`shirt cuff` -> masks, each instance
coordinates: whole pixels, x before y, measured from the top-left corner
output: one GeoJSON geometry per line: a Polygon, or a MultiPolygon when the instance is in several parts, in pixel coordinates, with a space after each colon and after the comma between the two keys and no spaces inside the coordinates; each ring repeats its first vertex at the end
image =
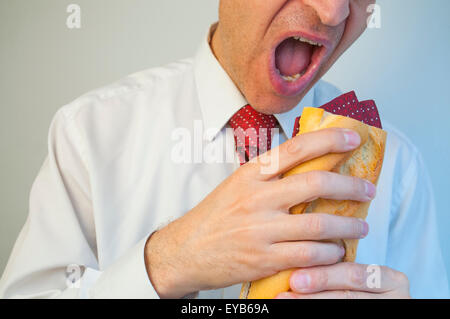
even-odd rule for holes
{"type": "Polygon", "coordinates": [[[145,264],[144,255],[145,246],[147,238],[142,240],[127,253],[119,259],[99,276],[94,285],[88,290],[88,298],[121,299],[160,299],[148,276],[145,264]]]}

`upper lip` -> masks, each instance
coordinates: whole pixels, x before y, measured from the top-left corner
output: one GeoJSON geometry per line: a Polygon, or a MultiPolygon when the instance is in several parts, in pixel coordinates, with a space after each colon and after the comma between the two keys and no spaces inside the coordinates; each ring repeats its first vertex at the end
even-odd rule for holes
{"type": "Polygon", "coordinates": [[[317,35],[306,31],[300,30],[292,30],[294,31],[289,31],[285,32],[278,38],[274,47],[273,50],[275,50],[283,41],[292,37],[301,37],[317,43],[326,48],[327,52],[328,51],[330,50],[332,45],[332,41],[322,36],[317,35]]]}

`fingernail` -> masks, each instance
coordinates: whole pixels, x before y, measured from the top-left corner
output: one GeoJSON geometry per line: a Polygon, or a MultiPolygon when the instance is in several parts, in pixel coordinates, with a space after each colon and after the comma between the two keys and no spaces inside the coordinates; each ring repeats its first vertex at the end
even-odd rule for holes
{"type": "Polygon", "coordinates": [[[362,219],[359,219],[362,225],[361,228],[361,237],[359,238],[363,238],[367,236],[369,231],[369,226],[367,222],[362,219]]]}
{"type": "Polygon", "coordinates": [[[308,288],[311,280],[309,275],[303,273],[299,273],[299,274],[294,275],[293,282],[293,287],[292,288],[297,291],[300,291],[308,288]]]}
{"type": "Polygon", "coordinates": [[[369,200],[373,199],[374,198],[376,193],[376,189],[375,185],[374,185],[368,181],[365,181],[365,193],[369,200]]]}
{"type": "Polygon", "coordinates": [[[353,148],[360,145],[361,140],[359,134],[351,130],[345,129],[344,132],[345,143],[352,148],[353,148]]]}

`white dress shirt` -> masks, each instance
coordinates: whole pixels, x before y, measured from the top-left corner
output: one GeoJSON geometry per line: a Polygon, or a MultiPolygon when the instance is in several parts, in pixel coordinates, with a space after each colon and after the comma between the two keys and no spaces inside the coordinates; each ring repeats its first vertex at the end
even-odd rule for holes
{"type": "MultiPolygon", "coordinates": [[[[235,155],[233,137],[226,134],[225,126],[232,115],[248,103],[215,58],[208,44],[204,40],[195,57],[131,75],[113,84],[86,94],[60,109],[52,120],[48,140],[48,155],[32,187],[30,198],[29,215],[16,243],[0,283],[0,297],[35,298],[159,298],[147,276],[144,260],[144,244],[151,233],[189,211],[237,168],[236,155],[232,161],[220,162],[202,161],[198,148],[224,145],[227,154],[235,155]],[[203,133],[207,135],[200,144],[192,142],[192,155],[184,163],[174,160],[175,148],[180,142],[177,132],[203,133]]],[[[385,265],[406,273],[410,279],[412,297],[448,297],[448,283],[437,234],[435,209],[430,181],[419,152],[404,135],[387,123],[383,122],[388,134],[385,160],[378,186],[377,196],[371,205],[368,217],[371,233],[359,243],[357,262],[385,265]]],[[[335,87],[320,81],[296,107],[287,113],[276,115],[282,129],[274,140],[284,141],[292,135],[295,118],[300,115],[304,106],[319,106],[341,94],[335,87]]],[[[200,292],[200,297],[238,297],[239,285],[222,290],[200,292]]]]}

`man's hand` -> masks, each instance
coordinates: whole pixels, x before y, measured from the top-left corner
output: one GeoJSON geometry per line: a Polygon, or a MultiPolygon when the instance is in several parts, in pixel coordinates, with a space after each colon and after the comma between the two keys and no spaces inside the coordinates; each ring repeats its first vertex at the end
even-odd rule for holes
{"type": "Polygon", "coordinates": [[[408,278],[402,273],[387,267],[381,266],[376,266],[378,271],[375,271],[367,265],[352,263],[339,263],[329,266],[322,266],[298,270],[291,275],[290,284],[292,292],[283,293],[278,295],[277,298],[284,299],[387,299],[410,298],[408,278]],[[370,278],[375,276],[379,278],[370,278]]]}
{"type": "Polygon", "coordinates": [[[360,143],[360,136],[355,132],[342,129],[327,129],[298,136],[282,144],[278,148],[260,156],[260,161],[254,160],[242,166],[222,183],[197,206],[182,217],[152,235],[147,242],[145,253],[146,264],[149,277],[160,297],[177,298],[201,290],[221,288],[245,281],[251,281],[272,275],[282,270],[293,268],[335,264],[344,256],[344,249],[334,243],[318,241],[338,238],[349,239],[364,238],[368,232],[368,225],[364,221],[352,218],[321,214],[289,215],[289,208],[297,204],[320,198],[343,200],[368,201],[375,196],[375,186],[364,180],[323,171],[317,171],[280,178],[281,174],[300,163],[328,153],[345,152],[356,148],[360,143]],[[263,174],[262,163],[268,163],[273,151],[278,151],[279,169],[271,174],[263,174]]]}

